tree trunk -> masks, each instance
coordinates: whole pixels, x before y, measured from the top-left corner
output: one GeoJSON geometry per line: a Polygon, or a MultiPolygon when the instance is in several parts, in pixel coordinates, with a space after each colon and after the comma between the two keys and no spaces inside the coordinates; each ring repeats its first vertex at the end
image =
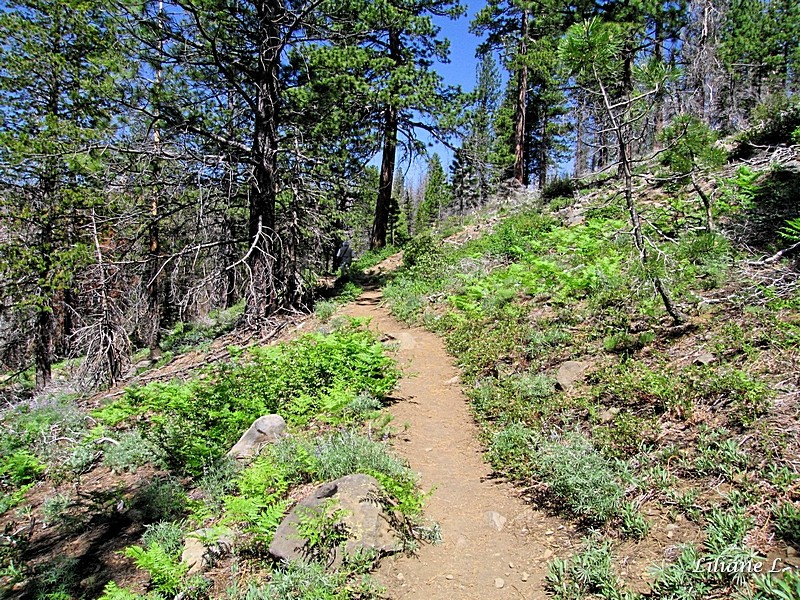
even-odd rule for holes
{"type": "MultiPolygon", "coordinates": [[[[513,179],[521,185],[526,185],[525,160],[525,144],[528,76],[527,66],[523,64],[518,71],[518,82],[517,100],[515,114],[514,154],[513,179]]],[[[521,24],[521,35],[518,53],[522,62],[526,61],[527,49],[528,17],[528,11],[523,9],[521,24]]]]}
{"type": "MultiPolygon", "coordinates": [[[[147,329],[147,342],[150,352],[151,359],[155,358],[160,352],[159,344],[160,340],[161,315],[160,296],[160,266],[159,261],[160,243],[158,191],[160,187],[160,167],[157,163],[157,157],[153,168],[154,184],[152,192],[150,212],[147,283],[146,291],[147,297],[147,307],[150,323],[147,329]]],[[[156,152],[158,152],[158,130],[156,129],[154,135],[154,140],[156,144],[156,152]]]]}
{"type": "MultiPolygon", "coordinates": [[[[396,158],[398,127],[398,109],[390,103],[384,111],[383,149],[378,194],[376,202],[374,219],[370,239],[370,248],[375,249],[385,247],[389,220],[396,158]]],[[[392,29],[389,33],[390,56],[399,67],[400,61],[400,40],[398,32],[392,29]]]]}
{"type": "Polygon", "coordinates": [[[692,186],[693,188],[700,198],[704,207],[706,215],[706,228],[709,233],[713,233],[714,228],[712,206],[711,198],[705,193],[696,181],[693,174],[690,177],[692,186]]]}
{"type": "Polygon", "coordinates": [[[53,319],[52,307],[48,305],[40,308],[36,314],[35,325],[35,334],[34,353],[36,376],[36,390],[40,391],[50,383],[52,379],[51,367],[52,365],[52,333],[54,324],[53,319]]]}
{"type": "MultiPolygon", "coordinates": [[[[160,248],[159,202],[161,167],[160,160],[161,148],[160,125],[159,121],[162,74],[160,60],[155,66],[155,79],[153,87],[154,110],[153,143],[154,157],[152,163],[152,185],[150,211],[148,260],[149,266],[147,275],[148,279],[146,290],[147,298],[147,306],[150,323],[147,332],[147,342],[150,352],[150,357],[152,361],[161,354],[159,349],[161,321],[160,292],[159,286],[160,272],[159,258],[160,248]]],[[[160,0],[158,12],[160,24],[163,14],[163,0],[160,0]]],[[[163,53],[163,42],[159,41],[159,53],[163,53]]]]}
{"type": "Polygon", "coordinates": [[[586,150],[584,146],[584,118],[583,101],[581,101],[578,107],[576,119],[576,136],[574,174],[576,178],[581,177],[586,171],[587,164],[586,150]]]}
{"type": "Polygon", "coordinates": [[[538,159],[537,169],[538,189],[542,192],[547,182],[548,158],[548,141],[547,137],[548,119],[545,109],[543,113],[541,127],[541,140],[538,159]]]}
{"type": "Polygon", "coordinates": [[[279,67],[283,43],[280,26],[284,16],[284,8],[281,0],[265,0],[257,3],[258,21],[260,25],[259,36],[260,71],[257,78],[254,132],[251,157],[253,161],[253,167],[249,209],[248,230],[250,245],[247,258],[250,280],[247,287],[246,315],[252,326],[261,324],[280,307],[285,298],[285,287],[291,274],[282,273],[283,249],[276,232],[277,166],[277,115],[279,103],[279,67]]]}

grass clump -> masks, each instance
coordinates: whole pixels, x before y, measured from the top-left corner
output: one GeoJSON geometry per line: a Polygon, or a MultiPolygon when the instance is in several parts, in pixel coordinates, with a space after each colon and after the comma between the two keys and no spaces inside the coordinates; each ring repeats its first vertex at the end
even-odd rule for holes
{"type": "Polygon", "coordinates": [[[619,514],[624,492],[619,480],[619,474],[608,460],[599,453],[585,437],[578,433],[567,434],[561,439],[547,439],[539,433],[520,424],[513,424],[493,435],[488,457],[493,466],[510,474],[516,479],[523,480],[531,477],[542,486],[542,492],[556,505],[590,524],[604,524],[619,514]]]}
{"type": "Polygon", "coordinates": [[[642,596],[625,590],[623,585],[614,572],[612,565],[613,558],[609,542],[592,539],[585,542],[582,550],[569,559],[556,559],[550,563],[546,579],[546,587],[555,600],[579,600],[598,597],[610,600],[636,600],[642,596]]]}
{"type": "Polygon", "coordinates": [[[618,514],[624,493],[617,473],[610,462],[597,451],[586,438],[579,434],[566,434],[563,439],[558,441],[542,440],[537,446],[538,456],[534,469],[540,481],[547,486],[550,493],[574,515],[594,524],[603,524],[618,514]]]}
{"type": "Polygon", "coordinates": [[[370,563],[366,561],[345,564],[343,569],[332,572],[326,570],[325,566],[317,562],[301,563],[290,563],[273,572],[272,579],[267,585],[250,584],[247,589],[239,593],[234,590],[233,597],[237,600],[360,600],[379,597],[380,587],[367,575],[370,563]]]}

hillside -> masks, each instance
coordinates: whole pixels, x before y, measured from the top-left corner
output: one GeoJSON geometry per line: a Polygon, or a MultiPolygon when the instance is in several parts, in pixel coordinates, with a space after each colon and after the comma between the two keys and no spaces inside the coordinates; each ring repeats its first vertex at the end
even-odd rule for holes
{"type": "MultiPolygon", "coordinates": [[[[455,378],[441,350],[418,343],[428,333],[399,329],[358,286],[338,280],[311,320],[292,317],[259,339],[220,322],[176,329],[164,362],[103,395],[49,394],[3,411],[1,585],[7,598],[253,598],[480,597],[589,598],[799,598],[800,507],[797,362],[800,309],[797,270],[793,258],[800,154],[794,146],[731,159],[696,182],[714,201],[711,231],[696,190],[653,183],[656,162],[631,182],[652,258],[644,262],[633,241],[623,182],[606,176],[552,186],[543,197],[524,193],[476,212],[465,223],[424,233],[356,281],[382,290],[385,305],[397,318],[440,336],[459,369],[455,378]],[[425,561],[370,555],[326,571],[326,560],[353,533],[337,524],[337,512],[308,524],[313,562],[286,567],[268,560],[271,541],[286,513],[320,484],[351,473],[371,473],[381,483],[381,501],[405,535],[403,548],[425,561]],[[224,455],[254,418],[272,412],[284,417],[290,433],[251,462],[226,459],[224,455]],[[189,576],[185,544],[200,538],[211,562],[189,576]],[[652,280],[660,276],[682,318],[671,318],[652,280]],[[487,465],[464,459],[479,441],[487,465]],[[340,313],[374,318],[371,323],[344,320],[340,313]],[[497,560],[471,563],[467,557],[490,553],[497,560]],[[440,517],[437,525],[423,516],[426,504],[440,517]],[[421,366],[405,366],[408,351],[421,366]],[[375,581],[365,575],[380,564],[375,581]]],[[[362,257],[360,269],[380,260],[384,253],[362,257]]]]}

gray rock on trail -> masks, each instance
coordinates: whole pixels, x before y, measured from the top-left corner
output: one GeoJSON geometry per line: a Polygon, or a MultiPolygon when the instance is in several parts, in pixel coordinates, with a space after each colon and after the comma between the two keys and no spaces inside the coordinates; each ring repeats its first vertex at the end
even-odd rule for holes
{"type": "Polygon", "coordinates": [[[187,535],[181,557],[181,561],[189,566],[188,575],[199,573],[210,566],[213,559],[221,557],[231,552],[233,547],[233,534],[219,536],[214,542],[208,545],[204,544],[202,539],[210,535],[211,531],[207,529],[201,529],[187,535]]]}
{"type": "Polygon", "coordinates": [[[558,386],[564,391],[571,389],[577,383],[583,380],[585,372],[592,364],[588,362],[572,361],[566,361],[560,365],[556,377],[558,386]]]}
{"type": "Polygon", "coordinates": [[[256,456],[265,445],[276,441],[284,435],[286,430],[286,422],[280,415],[272,414],[259,417],[243,435],[227,454],[230,457],[237,459],[247,459],[256,456]]]}
{"type": "Polygon", "coordinates": [[[386,518],[383,508],[376,498],[381,486],[375,478],[362,474],[352,474],[319,486],[312,493],[297,504],[279,526],[269,547],[269,553],[276,559],[287,561],[302,561],[310,558],[307,542],[298,531],[298,525],[302,519],[321,515],[323,509],[342,511],[341,522],[346,529],[348,538],[343,547],[338,548],[334,557],[334,562],[340,562],[344,555],[353,556],[360,550],[371,549],[384,554],[398,551],[402,549],[400,541],[386,518]],[[330,499],[335,503],[329,504],[330,499]]]}
{"type": "Polygon", "coordinates": [[[490,527],[498,532],[502,530],[507,522],[507,518],[497,512],[493,511],[487,511],[484,515],[485,520],[490,527]]]}

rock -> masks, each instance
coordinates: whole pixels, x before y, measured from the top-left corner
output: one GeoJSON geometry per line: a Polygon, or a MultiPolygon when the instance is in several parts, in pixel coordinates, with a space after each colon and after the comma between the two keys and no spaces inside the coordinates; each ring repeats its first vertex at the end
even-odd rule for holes
{"type": "Polygon", "coordinates": [[[487,511],[484,515],[485,520],[490,527],[497,531],[501,531],[504,527],[508,519],[501,514],[494,511],[487,511]]]}
{"type": "Polygon", "coordinates": [[[693,364],[701,366],[706,366],[715,362],[716,362],[716,357],[711,353],[706,351],[702,353],[694,359],[693,364]]]}
{"type": "Polygon", "coordinates": [[[201,572],[206,564],[205,557],[206,549],[203,543],[198,538],[187,537],[184,543],[184,548],[181,557],[181,561],[189,566],[188,574],[193,574],[201,572]]]}
{"type": "Polygon", "coordinates": [[[598,416],[600,423],[605,424],[613,421],[615,417],[620,413],[620,409],[616,407],[612,407],[602,412],[598,416]]]}
{"type": "Polygon", "coordinates": [[[556,376],[558,387],[564,391],[571,389],[577,383],[583,380],[585,371],[592,365],[588,362],[572,361],[566,361],[560,365],[556,376]]]}
{"type": "Polygon", "coordinates": [[[453,580],[454,578],[455,577],[451,574],[447,574],[446,576],[445,574],[445,579],[449,580],[453,580]]]}
{"type": "Polygon", "coordinates": [[[196,574],[211,566],[213,560],[230,553],[233,548],[233,532],[220,534],[211,529],[199,529],[187,535],[181,557],[181,561],[189,566],[188,574],[196,574]],[[205,542],[202,540],[213,540],[213,542],[205,542]]]}
{"type": "Polygon", "coordinates": [[[495,588],[500,589],[501,589],[505,586],[505,582],[503,578],[498,577],[496,578],[495,579],[494,584],[495,588]]]}
{"type": "Polygon", "coordinates": [[[792,558],[797,558],[798,556],[798,552],[794,547],[788,546],[787,545],[786,552],[787,557],[792,558]]]}
{"type": "Polygon", "coordinates": [[[530,576],[527,572],[523,572],[521,575],[521,581],[523,582],[527,582],[530,576]]]}
{"type": "Polygon", "coordinates": [[[228,456],[238,459],[244,459],[251,458],[257,455],[265,444],[277,441],[285,434],[286,426],[285,420],[279,415],[272,414],[257,418],[249,429],[244,433],[236,444],[231,449],[228,453],[228,456]]]}
{"type": "Polygon", "coordinates": [[[344,555],[353,556],[360,550],[371,549],[383,554],[401,551],[401,545],[387,519],[380,503],[375,500],[380,488],[376,479],[368,475],[353,474],[319,486],[287,515],[277,530],[269,547],[269,553],[276,559],[287,561],[308,560],[313,549],[307,548],[307,540],[297,531],[300,520],[322,516],[322,509],[341,511],[340,521],[347,533],[347,541],[334,550],[334,563],[339,563],[344,555]]]}

